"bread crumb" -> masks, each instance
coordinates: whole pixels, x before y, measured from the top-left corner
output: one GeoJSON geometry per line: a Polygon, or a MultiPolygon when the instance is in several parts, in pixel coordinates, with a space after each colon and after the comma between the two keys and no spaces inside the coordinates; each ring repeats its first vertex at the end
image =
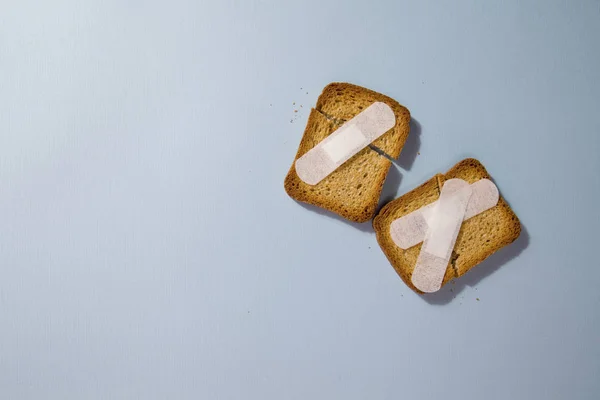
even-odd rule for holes
{"type": "Polygon", "coordinates": [[[297,111],[299,110],[294,110],[295,113],[299,112],[297,111]]]}
{"type": "Polygon", "coordinates": [[[422,153],[419,152],[416,154],[420,155],[422,153]]]}

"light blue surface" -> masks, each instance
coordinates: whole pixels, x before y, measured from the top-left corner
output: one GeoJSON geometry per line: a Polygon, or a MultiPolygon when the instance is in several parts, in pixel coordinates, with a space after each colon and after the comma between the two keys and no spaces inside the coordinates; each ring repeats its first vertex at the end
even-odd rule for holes
{"type": "Polygon", "coordinates": [[[600,3],[596,1],[384,1],[123,1],[3,1],[0,16],[0,399],[596,399],[600,398],[600,264],[598,260],[600,173],[600,3]],[[417,122],[407,146],[385,188],[385,199],[402,194],[469,155],[483,161],[526,228],[523,237],[467,276],[428,301],[410,292],[381,253],[369,224],[356,226],[302,206],[286,197],[282,182],[295,154],[309,111],[322,88],[331,81],[350,81],[390,95],[409,108],[417,122]]]}

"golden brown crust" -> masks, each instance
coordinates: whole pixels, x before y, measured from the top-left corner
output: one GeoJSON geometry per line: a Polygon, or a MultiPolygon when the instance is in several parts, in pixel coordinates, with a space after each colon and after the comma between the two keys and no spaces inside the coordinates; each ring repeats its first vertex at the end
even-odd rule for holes
{"type": "MultiPolygon", "coordinates": [[[[373,225],[378,241],[384,253],[394,268],[406,284],[412,289],[419,292],[411,283],[411,276],[422,244],[420,244],[404,251],[395,245],[390,234],[390,226],[393,221],[411,212],[435,201],[439,198],[439,189],[446,179],[457,178],[462,179],[470,183],[483,179],[491,179],[485,168],[477,159],[465,159],[457,164],[443,175],[438,175],[419,187],[399,198],[387,204],[374,219],[373,225]]],[[[471,269],[496,251],[517,239],[521,231],[520,222],[508,205],[501,196],[498,205],[464,222],[459,233],[454,249],[452,260],[447,269],[442,286],[453,278],[462,276],[471,269]]]]}
{"type": "Polygon", "coordinates": [[[284,188],[290,197],[331,211],[351,221],[358,222],[366,222],[372,218],[376,210],[385,179],[391,165],[390,161],[369,148],[365,148],[316,185],[308,185],[297,176],[295,169],[295,161],[332,133],[344,122],[352,118],[375,101],[385,102],[393,109],[396,116],[396,126],[373,143],[391,155],[398,155],[408,135],[410,116],[408,110],[389,97],[358,86],[345,83],[332,83],[324,89],[317,102],[317,109],[312,109],[294,161],[284,181],[284,188]]]}
{"type": "Polygon", "coordinates": [[[344,122],[352,118],[358,114],[364,109],[374,102],[383,102],[390,106],[396,115],[396,126],[377,140],[372,143],[387,154],[394,158],[398,157],[408,136],[410,128],[410,114],[409,110],[390,97],[362,87],[348,83],[332,83],[325,87],[317,102],[316,109],[325,115],[333,117],[339,122],[344,122]]]}

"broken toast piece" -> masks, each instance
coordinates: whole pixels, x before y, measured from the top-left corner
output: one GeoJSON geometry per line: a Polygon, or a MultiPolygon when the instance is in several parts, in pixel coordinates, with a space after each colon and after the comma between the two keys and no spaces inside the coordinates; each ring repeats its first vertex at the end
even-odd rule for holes
{"type": "Polygon", "coordinates": [[[318,99],[316,107],[311,110],[306,127],[295,158],[284,182],[285,189],[289,196],[296,200],[317,206],[335,213],[353,222],[366,222],[372,218],[376,210],[383,185],[391,165],[389,160],[368,147],[364,148],[316,185],[310,185],[300,179],[295,169],[295,161],[301,157],[344,124],[375,102],[382,102],[388,105],[394,113],[396,120],[395,126],[373,142],[375,146],[394,158],[398,157],[409,133],[410,113],[407,109],[391,98],[365,88],[347,83],[332,83],[325,87],[318,99]]]}
{"type": "MultiPolygon", "coordinates": [[[[491,179],[485,168],[477,159],[465,159],[457,164],[444,174],[438,174],[417,188],[384,206],[372,222],[380,247],[396,271],[406,284],[417,293],[421,293],[412,283],[411,278],[421,249],[422,243],[404,250],[395,244],[390,233],[390,227],[393,221],[438,200],[441,189],[445,181],[454,178],[461,179],[471,184],[482,179],[491,179]]],[[[505,200],[500,196],[497,205],[463,222],[458,234],[450,262],[447,268],[442,282],[442,286],[452,279],[460,277],[498,250],[511,243],[517,239],[521,231],[521,226],[517,217],[505,200]]]]}

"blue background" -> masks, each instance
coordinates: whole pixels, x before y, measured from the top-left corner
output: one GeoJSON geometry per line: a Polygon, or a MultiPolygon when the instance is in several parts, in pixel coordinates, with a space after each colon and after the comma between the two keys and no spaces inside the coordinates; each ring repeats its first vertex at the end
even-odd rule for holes
{"type": "Polygon", "coordinates": [[[4,399],[243,399],[484,399],[597,399],[600,395],[600,264],[598,260],[600,173],[600,1],[584,1],[183,1],[35,1],[3,2],[0,14],[0,396],[4,399]],[[409,141],[387,182],[382,200],[395,198],[469,155],[482,161],[525,226],[520,239],[479,266],[475,271],[426,300],[410,291],[398,277],[378,247],[370,224],[354,225],[292,201],[283,191],[283,179],[292,162],[309,112],[322,88],[331,81],[349,81],[388,94],[409,108],[415,120],[409,141]]]}

